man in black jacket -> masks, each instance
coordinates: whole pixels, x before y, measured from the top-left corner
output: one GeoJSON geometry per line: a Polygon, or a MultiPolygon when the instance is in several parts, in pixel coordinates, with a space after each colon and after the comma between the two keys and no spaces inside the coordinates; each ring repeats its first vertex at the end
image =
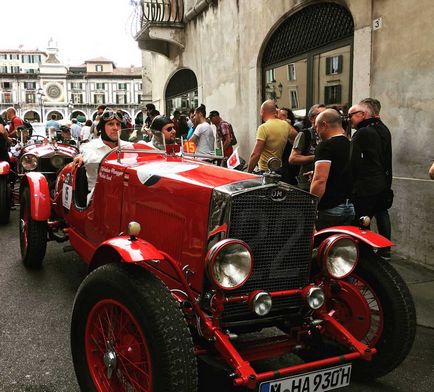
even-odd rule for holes
{"type": "MultiPolygon", "coordinates": [[[[362,102],[351,107],[348,112],[348,116],[353,126],[356,130],[351,141],[351,161],[354,185],[354,202],[357,218],[363,216],[376,217],[378,232],[390,240],[391,234],[391,226],[388,212],[393,200],[393,194],[391,190],[392,178],[392,157],[391,136],[390,132],[380,119],[373,105],[362,102]]],[[[381,255],[386,258],[390,258],[390,249],[385,249],[381,255]]]]}

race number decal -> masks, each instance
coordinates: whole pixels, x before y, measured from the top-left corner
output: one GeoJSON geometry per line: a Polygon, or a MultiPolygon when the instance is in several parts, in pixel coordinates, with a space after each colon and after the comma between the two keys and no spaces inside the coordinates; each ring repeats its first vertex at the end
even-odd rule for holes
{"type": "Polygon", "coordinates": [[[69,210],[71,206],[72,198],[72,187],[71,185],[63,184],[62,201],[62,206],[69,210]]]}

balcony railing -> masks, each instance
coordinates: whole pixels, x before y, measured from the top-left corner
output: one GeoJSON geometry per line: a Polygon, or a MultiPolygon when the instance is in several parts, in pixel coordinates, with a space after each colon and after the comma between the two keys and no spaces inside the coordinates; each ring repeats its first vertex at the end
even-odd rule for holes
{"type": "Polygon", "coordinates": [[[169,23],[182,23],[183,19],[184,11],[184,7],[183,0],[141,0],[140,4],[142,19],[142,26],[150,22],[169,23]]]}

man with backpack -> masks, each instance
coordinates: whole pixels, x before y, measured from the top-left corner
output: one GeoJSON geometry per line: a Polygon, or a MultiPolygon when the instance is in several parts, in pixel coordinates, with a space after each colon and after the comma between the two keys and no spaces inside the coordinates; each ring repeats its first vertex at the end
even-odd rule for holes
{"type": "Polygon", "coordinates": [[[216,125],[217,138],[219,142],[217,146],[219,149],[220,145],[220,140],[223,144],[223,154],[226,159],[233,153],[233,145],[237,144],[237,141],[233,131],[232,125],[226,121],[221,118],[219,112],[214,110],[209,113],[209,118],[212,124],[216,125]]]}
{"type": "Polygon", "coordinates": [[[310,172],[314,169],[315,149],[318,143],[317,136],[315,129],[315,120],[318,115],[326,109],[325,105],[319,104],[315,104],[310,109],[308,113],[308,118],[311,124],[311,128],[304,128],[299,132],[294,141],[292,150],[289,159],[289,163],[292,165],[300,165],[300,169],[298,177],[297,176],[298,187],[306,191],[310,191],[310,184],[309,177],[304,174],[310,172]]]}

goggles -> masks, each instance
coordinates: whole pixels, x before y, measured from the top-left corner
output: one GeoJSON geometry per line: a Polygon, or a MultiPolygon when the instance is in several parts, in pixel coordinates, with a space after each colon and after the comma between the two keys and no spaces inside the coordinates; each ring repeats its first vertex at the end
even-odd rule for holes
{"type": "Polygon", "coordinates": [[[108,110],[106,109],[103,113],[101,118],[106,122],[115,119],[119,121],[119,122],[123,122],[123,115],[121,112],[117,111],[108,110]]]}

